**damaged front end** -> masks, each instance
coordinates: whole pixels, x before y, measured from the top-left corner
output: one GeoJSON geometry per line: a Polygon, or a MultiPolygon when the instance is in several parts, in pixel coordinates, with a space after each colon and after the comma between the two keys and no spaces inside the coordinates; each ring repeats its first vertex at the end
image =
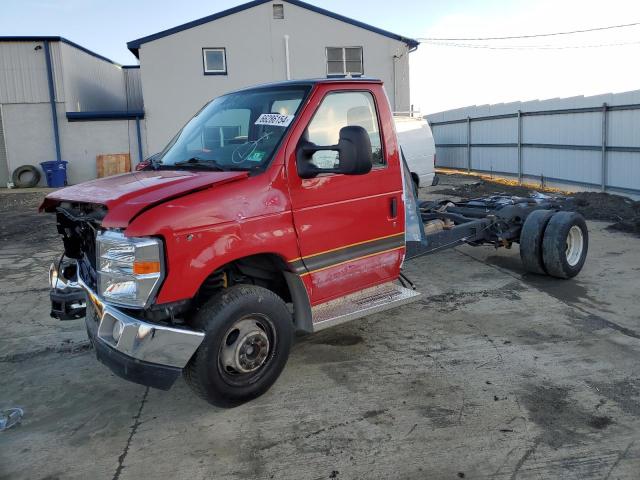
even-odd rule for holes
{"type": "Polygon", "coordinates": [[[81,269],[85,281],[96,283],[95,258],[95,239],[100,223],[107,211],[105,207],[101,205],[69,202],[61,202],[56,208],[57,228],[63,239],[64,252],[58,261],[51,265],[49,275],[51,307],[51,317],[61,320],[70,320],[82,318],[86,313],[86,293],[79,283],[78,278],[81,269]]]}
{"type": "MultiPolygon", "coordinates": [[[[121,230],[103,229],[102,222],[108,210],[104,206],[84,203],[60,202],[55,208],[58,232],[63,236],[64,254],[50,269],[52,316],[63,321],[84,317],[90,341],[95,349],[97,358],[115,374],[130,381],[160,389],[169,389],[202,341],[204,334],[160,320],[152,302],[161,281],[164,261],[162,242],[154,237],[136,238],[125,237],[121,230]]],[[[170,319],[179,306],[171,305],[163,307],[170,319]]]]}
{"type": "Polygon", "coordinates": [[[52,264],[50,268],[49,275],[51,308],[50,317],[60,320],[72,320],[82,318],[86,315],[86,295],[84,290],[77,282],[77,263],[64,257],[59,261],[52,264]]]}

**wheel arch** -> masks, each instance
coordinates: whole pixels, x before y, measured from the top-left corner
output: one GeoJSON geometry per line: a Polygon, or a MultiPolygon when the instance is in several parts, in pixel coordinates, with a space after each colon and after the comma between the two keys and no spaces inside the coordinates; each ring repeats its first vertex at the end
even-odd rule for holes
{"type": "Polygon", "coordinates": [[[262,252],[235,258],[215,267],[211,273],[202,281],[195,298],[206,299],[213,294],[212,289],[219,287],[221,272],[224,272],[223,288],[230,286],[229,272],[237,272],[250,279],[256,284],[268,289],[281,297],[284,301],[293,305],[293,319],[296,330],[308,333],[313,331],[312,327],[311,306],[308,292],[302,278],[297,273],[293,272],[288,263],[281,255],[271,252],[262,252]]]}

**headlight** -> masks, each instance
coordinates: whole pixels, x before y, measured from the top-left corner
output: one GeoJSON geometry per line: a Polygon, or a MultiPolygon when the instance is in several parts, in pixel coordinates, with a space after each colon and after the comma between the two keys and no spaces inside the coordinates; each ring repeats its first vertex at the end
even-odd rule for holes
{"type": "Polygon", "coordinates": [[[126,306],[141,308],[145,306],[150,297],[158,287],[162,278],[162,244],[160,240],[153,238],[129,238],[118,232],[108,231],[97,234],[97,252],[98,290],[99,294],[105,301],[126,306]]]}

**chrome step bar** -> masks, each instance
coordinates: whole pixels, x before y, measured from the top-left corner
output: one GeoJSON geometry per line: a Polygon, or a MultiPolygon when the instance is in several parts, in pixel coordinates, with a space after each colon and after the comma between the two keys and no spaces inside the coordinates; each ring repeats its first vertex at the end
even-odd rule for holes
{"type": "Polygon", "coordinates": [[[353,320],[384,311],[415,301],[421,293],[391,282],[362,290],[338,299],[317,305],[312,308],[313,331],[314,332],[353,320]]]}

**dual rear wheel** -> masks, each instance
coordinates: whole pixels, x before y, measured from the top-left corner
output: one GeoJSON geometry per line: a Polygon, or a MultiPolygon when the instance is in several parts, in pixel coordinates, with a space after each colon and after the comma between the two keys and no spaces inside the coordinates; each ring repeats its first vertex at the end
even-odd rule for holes
{"type": "Polygon", "coordinates": [[[581,215],[575,212],[556,212],[548,210],[536,210],[528,216],[523,226],[520,237],[520,251],[521,259],[526,270],[533,273],[566,279],[576,276],[581,270],[585,262],[588,249],[588,232],[585,220],[581,215]]]}

